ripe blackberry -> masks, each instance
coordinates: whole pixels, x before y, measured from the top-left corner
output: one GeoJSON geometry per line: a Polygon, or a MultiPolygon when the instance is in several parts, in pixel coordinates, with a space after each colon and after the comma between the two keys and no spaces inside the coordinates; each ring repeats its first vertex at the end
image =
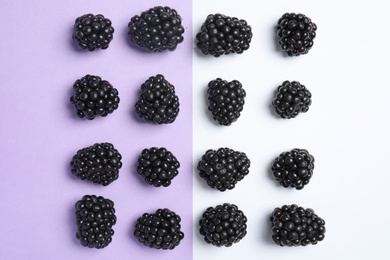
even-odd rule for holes
{"type": "Polygon", "coordinates": [[[283,81],[282,85],[278,86],[275,96],[272,102],[273,107],[275,108],[275,112],[281,117],[287,119],[295,118],[301,111],[303,113],[308,111],[310,106],[312,102],[311,98],[312,96],[310,91],[303,85],[296,81],[283,81]]]}
{"type": "Polygon", "coordinates": [[[140,217],[139,217],[135,226],[134,236],[143,244],[151,248],[167,250],[171,250],[178,246],[183,238],[184,238],[184,234],[181,230],[181,220],[180,216],[173,211],[166,209],[159,209],[154,213],[145,213],[140,217]]]}
{"type": "Polygon", "coordinates": [[[289,247],[296,246],[305,246],[310,244],[314,245],[323,240],[325,236],[325,221],[317,215],[315,213],[312,209],[305,209],[294,204],[292,205],[285,205],[279,208],[275,208],[270,218],[272,225],[272,238],[276,245],[289,247]]]}
{"type": "Polygon", "coordinates": [[[92,146],[86,147],[81,149],[74,155],[70,164],[72,174],[79,178],[83,180],[87,180],[101,185],[106,186],[118,179],[119,175],[119,170],[122,166],[121,158],[122,158],[121,154],[117,151],[111,143],[97,143],[92,146]]]}
{"type": "Polygon", "coordinates": [[[290,56],[298,56],[302,54],[307,54],[312,47],[314,43],[313,41],[316,35],[317,28],[316,24],[312,22],[310,18],[302,14],[289,13],[285,13],[278,21],[277,28],[277,35],[280,47],[290,56]]]}
{"type": "Polygon", "coordinates": [[[290,151],[284,152],[279,155],[273,162],[271,169],[274,177],[283,187],[292,187],[300,190],[304,188],[304,186],[308,184],[313,174],[314,167],[314,163],[315,159],[307,150],[295,148],[290,151]]]}
{"type": "Polygon", "coordinates": [[[246,236],[247,232],[247,219],[243,212],[234,204],[225,203],[214,207],[210,207],[203,213],[201,218],[199,222],[200,228],[199,230],[201,235],[204,236],[204,240],[208,243],[218,247],[223,247],[221,246],[229,247],[238,242],[246,236]]]}
{"type": "Polygon", "coordinates": [[[81,244],[86,247],[100,249],[109,245],[112,241],[112,237],[114,233],[113,227],[116,223],[117,217],[116,219],[114,204],[112,200],[100,196],[90,195],[86,195],[75,204],[76,214],[76,222],[78,229],[76,236],[80,241],[81,244]]]}
{"type": "Polygon", "coordinates": [[[73,86],[74,94],[71,96],[70,101],[75,107],[77,111],[77,115],[81,118],[85,117],[90,120],[94,119],[98,115],[104,117],[111,113],[118,108],[119,103],[120,99],[118,95],[118,90],[113,87],[108,81],[100,79],[102,77],[91,75],[87,75],[77,80],[76,80],[73,86]]]}
{"type": "Polygon", "coordinates": [[[142,118],[148,122],[159,124],[168,124],[174,122],[179,112],[179,99],[175,92],[175,87],[169,82],[165,79],[163,75],[157,74],[156,76],[152,76],[141,85],[141,92],[139,97],[135,105],[135,110],[138,115],[142,118]]]}
{"type": "Polygon", "coordinates": [[[96,49],[107,49],[109,46],[109,44],[113,38],[114,29],[110,20],[106,18],[101,14],[96,15],[90,14],[86,14],[75,19],[74,32],[72,37],[78,44],[82,49],[88,49],[89,51],[93,51],[96,49]]]}
{"type": "Polygon", "coordinates": [[[249,49],[251,40],[253,35],[251,28],[245,20],[227,16],[222,14],[209,14],[203,24],[200,31],[196,35],[196,46],[206,55],[211,55],[215,57],[232,53],[242,54],[245,51],[249,49]]]}
{"type": "Polygon", "coordinates": [[[165,148],[159,148],[153,147],[148,149],[144,149],[138,159],[137,171],[139,175],[143,176],[146,182],[156,187],[160,187],[161,186],[166,187],[170,185],[173,178],[178,175],[178,169],[180,166],[180,164],[174,155],[169,151],[165,148]]]}
{"type": "Polygon", "coordinates": [[[244,106],[245,102],[246,93],[239,81],[235,80],[228,82],[219,78],[218,78],[209,82],[207,91],[208,97],[208,110],[212,113],[213,119],[217,121],[221,125],[229,126],[239,118],[244,106]]]}
{"type": "Polygon", "coordinates": [[[156,6],[145,11],[138,15],[133,16],[128,24],[128,35],[132,42],[133,42],[140,47],[145,48],[153,52],[159,52],[167,50],[174,51],[180,43],[184,40],[183,36],[184,30],[181,17],[176,10],[169,7],[156,6]]]}
{"type": "Polygon", "coordinates": [[[198,164],[197,168],[199,172],[200,177],[205,180],[210,187],[218,189],[220,191],[224,191],[233,189],[237,183],[240,181],[249,173],[250,161],[246,154],[229,148],[219,148],[218,150],[208,149],[202,157],[198,164]]]}

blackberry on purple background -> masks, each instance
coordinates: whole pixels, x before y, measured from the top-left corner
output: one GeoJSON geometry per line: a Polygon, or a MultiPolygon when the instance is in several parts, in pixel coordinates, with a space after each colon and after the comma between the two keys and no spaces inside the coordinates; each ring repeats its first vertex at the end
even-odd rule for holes
{"type": "Polygon", "coordinates": [[[300,190],[304,188],[304,186],[308,184],[313,175],[314,165],[315,158],[307,151],[308,150],[296,148],[289,151],[283,152],[273,161],[271,169],[274,177],[283,187],[292,187],[300,190]]]}
{"type": "Polygon", "coordinates": [[[236,243],[240,242],[247,234],[247,218],[243,212],[234,204],[225,203],[215,207],[211,207],[207,208],[202,215],[201,219],[199,221],[199,231],[202,236],[204,236],[204,241],[215,246],[220,247],[224,246],[229,247],[236,243]]]}
{"type": "Polygon", "coordinates": [[[199,172],[200,177],[205,180],[208,185],[212,188],[218,189],[220,191],[224,191],[233,189],[238,182],[240,181],[249,173],[250,161],[246,154],[229,148],[220,148],[216,150],[211,149],[207,150],[198,163],[197,168],[199,172]]]}
{"type": "Polygon", "coordinates": [[[183,239],[185,234],[181,230],[181,217],[173,211],[166,208],[162,209],[158,209],[155,213],[145,213],[140,217],[139,217],[135,226],[134,235],[142,244],[151,248],[167,250],[171,250],[178,246],[183,239]]]}
{"type": "Polygon", "coordinates": [[[86,14],[77,18],[76,18],[75,22],[73,35],[72,37],[78,44],[82,49],[86,49],[90,51],[94,51],[96,49],[108,49],[109,45],[113,38],[114,29],[110,20],[106,18],[101,14],[96,15],[90,14],[86,14]]]}
{"type": "Polygon", "coordinates": [[[70,164],[71,168],[71,173],[75,176],[83,180],[87,180],[101,185],[106,186],[118,179],[119,175],[119,169],[123,166],[121,161],[122,157],[120,153],[114,147],[111,143],[96,143],[94,145],[80,149],[73,157],[70,164]]]}
{"type": "Polygon", "coordinates": [[[182,43],[184,39],[183,37],[184,29],[182,25],[182,19],[176,10],[167,6],[156,6],[145,11],[138,15],[133,16],[128,24],[128,35],[130,40],[140,47],[147,49],[153,52],[159,52],[167,50],[169,51],[173,51],[177,48],[178,44],[182,43]]]}
{"type": "Polygon", "coordinates": [[[297,205],[293,204],[291,205],[286,205],[274,209],[270,218],[272,225],[272,239],[277,245],[290,247],[295,246],[301,246],[314,245],[323,240],[324,239],[326,230],[325,225],[325,221],[315,213],[313,209],[308,208],[306,209],[297,205]]]}
{"type": "Polygon", "coordinates": [[[278,21],[277,28],[277,35],[279,44],[282,50],[290,56],[297,56],[307,54],[312,47],[314,43],[313,41],[316,36],[316,32],[317,28],[316,24],[312,22],[310,18],[302,14],[289,13],[285,13],[278,21]]]}
{"type": "Polygon", "coordinates": [[[103,80],[101,77],[93,75],[87,75],[75,81],[73,88],[74,92],[70,99],[70,101],[75,107],[77,111],[77,115],[81,118],[86,118],[89,120],[91,120],[98,116],[106,117],[107,115],[112,113],[118,108],[120,100],[118,90],[111,85],[107,80],[103,80]]]}
{"type": "Polygon", "coordinates": [[[156,76],[152,76],[144,82],[141,86],[141,92],[139,97],[135,105],[135,110],[138,115],[147,122],[151,122],[157,124],[168,124],[174,122],[179,112],[179,105],[180,107],[179,99],[175,92],[175,87],[171,83],[167,81],[163,75],[157,74],[156,76]]]}
{"type": "Polygon", "coordinates": [[[210,14],[203,23],[200,30],[196,35],[196,46],[206,55],[211,55],[217,57],[233,53],[241,54],[245,51],[249,49],[251,40],[253,35],[251,28],[245,20],[227,16],[223,14],[210,14]]]}
{"type": "Polygon", "coordinates": [[[115,225],[117,219],[115,213],[114,202],[101,196],[91,195],[86,195],[75,204],[76,214],[76,222],[78,229],[76,235],[77,238],[84,247],[95,248],[99,249],[104,248],[112,242],[112,238],[114,234],[113,226],[115,225]]]}
{"type": "Polygon", "coordinates": [[[167,187],[170,185],[172,180],[178,175],[178,171],[180,164],[176,157],[170,151],[163,147],[161,148],[153,147],[148,149],[144,149],[138,159],[137,173],[142,176],[147,183],[156,187],[161,187],[159,186],[167,187]]]}
{"type": "Polygon", "coordinates": [[[239,118],[244,106],[245,102],[246,93],[241,84],[238,80],[234,80],[229,82],[220,78],[218,78],[209,82],[207,90],[208,100],[208,109],[211,113],[214,120],[218,122],[221,125],[229,126],[239,118]]]}
{"type": "Polygon", "coordinates": [[[276,113],[282,118],[288,119],[295,118],[300,112],[304,113],[308,111],[310,106],[312,102],[311,97],[312,97],[311,93],[305,86],[301,84],[297,81],[285,81],[280,85],[278,87],[275,96],[272,102],[274,108],[276,113]]]}

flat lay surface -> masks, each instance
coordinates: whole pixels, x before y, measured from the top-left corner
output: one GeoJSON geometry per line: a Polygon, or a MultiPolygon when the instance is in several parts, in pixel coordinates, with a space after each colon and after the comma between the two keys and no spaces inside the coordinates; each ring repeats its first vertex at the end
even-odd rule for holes
{"type": "MultiPolygon", "coordinates": [[[[161,1],[59,1],[40,0],[32,2],[3,0],[0,15],[1,24],[5,25],[0,43],[0,86],[2,91],[0,136],[1,176],[0,188],[3,226],[0,238],[0,259],[133,259],[208,260],[259,259],[386,259],[389,228],[385,221],[390,213],[388,183],[390,179],[385,161],[389,157],[390,131],[387,101],[390,94],[387,77],[390,66],[390,55],[383,46],[390,40],[387,30],[388,1],[329,1],[318,3],[306,0],[295,2],[283,0],[269,2],[248,0],[188,1],[171,0],[161,1]],[[174,51],[150,52],[129,42],[128,25],[131,17],[157,5],[172,7],[181,15],[185,38],[174,51]],[[296,247],[281,247],[273,243],[270,217],[276,208],[292,204],[313,209],[325,222],[325,238],[316,245],[296,247]],[[249,48],[238,54],[221,55],[217,58],[203,53],[197,46],[196,35],[209,14],[221,14],[246,20],[253,34],[249,48]],[[104,249],[85,248],[76,237],[77,231],[75,205],[84,195],[98,195],[113,201],[117,219],[111,243],[104,249]],[[106,186],[79,179],[71,173],[71,160],[78,150],[103,142],[112,143],[122,156],[118,179],[106,186]],[[169,124],[154,124],[141,119],[134,109],[143,84],[149,77],[161,74],[174,86],[180,105],[180,110],[175,121],[169,124]],[[211,188],[199,174],[198,163],[208,149],[228,148],[244,153],[250,161],[249,171],[231,190],[221,191],[211,188]],[[105,117],[96,116],[93,120],[78,117],[76,109],[70,101],[75,81],[88,74],[100,76],[118,90],[120,101],[117,109],[105,117]],[[133,234],[137,223],[139,238],[143,235],[137,220],[145,213],[151,214],[165,207],[179,215],[184,239],[172,250],[155,250],[140,243],[133,234]],[[285,12],[304,13],[317,25],[314,44],[307,54],[291,58],[282,52],[276,37],[276,23],[285,12]],[[238,208],[228,207],[232,211],[241,210],[245,216],[232,221],[230,225],[246,225],[246,234],[230,247],[218,247],[208,244],[199,230],[199,219],[213,217],[213,213],[203,214],[207,209],[225,203],[235,204],[238,208]],[[207,90],[209,82],[218,78],[230,82],[239,81],[246,94],[240,116],[227,127],[216,122],[208,109],[207,90]],[[311,180],[301,189],[285,188],[275,179],[271,170],[272,163],[281,154],[294,148],[305,149],[315,158],[311,180]],[[180,162],[179,172],[168,187],[152,187],[137,172],[137,164],[143,148],[166,147],[180,162]],[[108,49],[93,51],[83,50],[71,39],[76,18],[88,13],[101,14],[110,19],[115,30],[108,49]],[[311,93],[310,108],[291,119],[280,119],[272,105],[278,86],[287,81],[300,81],[311,93]]],[[[169,215],[168,219],[176,224],[178,219],[169,215]]],[[[246,158],[240,157],[241,162],[247,167],[246,158]]]]}

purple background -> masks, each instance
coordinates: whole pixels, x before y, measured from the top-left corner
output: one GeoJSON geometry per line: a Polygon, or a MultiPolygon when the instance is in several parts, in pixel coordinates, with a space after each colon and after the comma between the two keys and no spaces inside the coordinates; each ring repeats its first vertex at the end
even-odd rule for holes
{"type": "Polygon", "coordinates": [[[1,209],[0,259],[192,259],[192,253],[192,38],[192,28],[191,1],[102,1],[59,1],[39,0],[35,1],[3,0],[0,11],[2,29],[0,69],[1,103],[0,149],[1,153],[0,174],[1,209]],[[167,5],[176,9],[182,17],[185,30],[185,40],[174,52],[148,53],[130,46],[127,41],[127,23],[132,16],[156,5],[167,5]],[[76,229],[74,214],[74,203],[86,194],[102,195],[114,201],[118,219],[112,244],[102,250],[83,248],[75,237],[76,229]],[[154,125],[140,121],[133,112],[140,86],[148,77],[159,73],[163,74],[175,87],[180,100],[180,112],[176,121],[169,125],[154,125]],[[123,166],[118,180],[105,187],[77,179],[70,174],[69,162],[78,149],[91,145],[97,142],[112,142],[123,156],[123,166]],[[111,82],[118,90],[121,99],[118,110],[107,117],[90,121],[76,117],[74,108],[68,103],[74,81],[87,74],[95,74],[111,82]],[[151,250],[136,241],[132,234],[136,219],[145,212],[151,212],[164,207],[169,208],[182,216],[182,229],[186,237],[174,251],[151,250]],[[136,173],[136,161],[141,150],[154,146],[164,146],[173,152],[181,163],[179,174],[168,188],[156,188],[145,183],[136,173]],[[91,52],[79,50],[71,38],[75,18],[86,13],[101,13],[111,20],[115,29],[114,38],[108,49],[91,52]]]}

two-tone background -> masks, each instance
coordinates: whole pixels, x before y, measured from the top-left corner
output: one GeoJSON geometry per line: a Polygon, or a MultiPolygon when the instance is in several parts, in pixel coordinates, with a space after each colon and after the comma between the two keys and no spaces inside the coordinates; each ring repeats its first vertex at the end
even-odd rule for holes
{"type": "Polygon", "coordinates": [[[175,260],[236,259],[386,259],[389,228],[390,201],[388,159],[390,152],[388,100],[390,95],[389,87],[390,55],[386,48],[389,41],[387,15],[390,5],[385,0],[371,1],[248,1],[221,0],[209,1],[191,0],[141,1],[48,1],[0,0],[1,37],[0,42],[0,177],[0,224],[0,259],[164,259],[175,260]],[[138,50],[127,43],[127,24],[132,16],[156,5],[168,5],[180,13],[185,30],[184,41],[174,52],[150,53],[138,50]],[[272,244],[268,217],[275,207],[293,203],[312,208],[326,220],[327,233],[324,241],[315,246],[296,248],[282,248],[272,244]],[[195,48],[194,37],[207,15],[213,13],[220,13],[244,19],[252,26],[253,36],[250,49],[240,55],[230,55],[217,58],[204,56],[195,48]],[[85,194],[102,195],[114,201],[118,219],[112,244],[102,250],[89,249],[81,246],[75,237],[74,203],[85,194]],[[209,188],[197,175],[196,164],[206,149],[227,147],[246,152],[252,162],[249,175],[232,190],[223,193],[209,188]],[[122,154],[123,166],[118,180],[106,187],[96,185],[76,179],[70,174],[69,163],[74,153],[82,147],[105,141],[113,143],[122,154]],[[235,203],[248,216],[248,234],[241,242],[230,248],[217,248],[204,243],[198,232],[198,220],[205,208],[226,202],[235,203]],[[151,125],[138,119],[133,110],[140,86],[148,77],[159,73],[163,74],[175,87],[180,100],[180,112],[176,121],[169,125],[151,125]],[[118,109],[111,115],[91,121],[78,119],[69,103],[73,82],[86,74],[96,74],[109,81],[118,89],[121,100],[118,109]],[[137,242],[132,234],[137,216],[166,206],[180,215],[185,239],[172,251],[153,250],[137,242]],[[218,125],[209,116],[205,99],[207,82],[218,77],[241,82],[247,93],[246,103],[240,119],[228,128],[218,125]],[[283,56],[275,42],[275,23],[284,12],[303,12],[318,25],[317,37],[308,55],[292,58],[283,56]],[[310,184],[301,191],[281,188],[271,177],[269,168],[272,161],[279,153],[296,147],[308,149],[316,158],[316,167],[310,184]],[[157,188],[147,185],[136,173],[136,160],[142,149],[161,145],[171,150],[181,163],[179,174],[168,188],[157,188]],[[114,38],[107,50],[91,52],[80,51],[70,39],[75,18],[86,13],[101,13],[110,18],[115,29],[114,38]],[[298,80],[310,90],[313,96],[313,103],[308,112],[288,121],[274,117],[270,106],[274,90],[283,80],[298,80]]]}

